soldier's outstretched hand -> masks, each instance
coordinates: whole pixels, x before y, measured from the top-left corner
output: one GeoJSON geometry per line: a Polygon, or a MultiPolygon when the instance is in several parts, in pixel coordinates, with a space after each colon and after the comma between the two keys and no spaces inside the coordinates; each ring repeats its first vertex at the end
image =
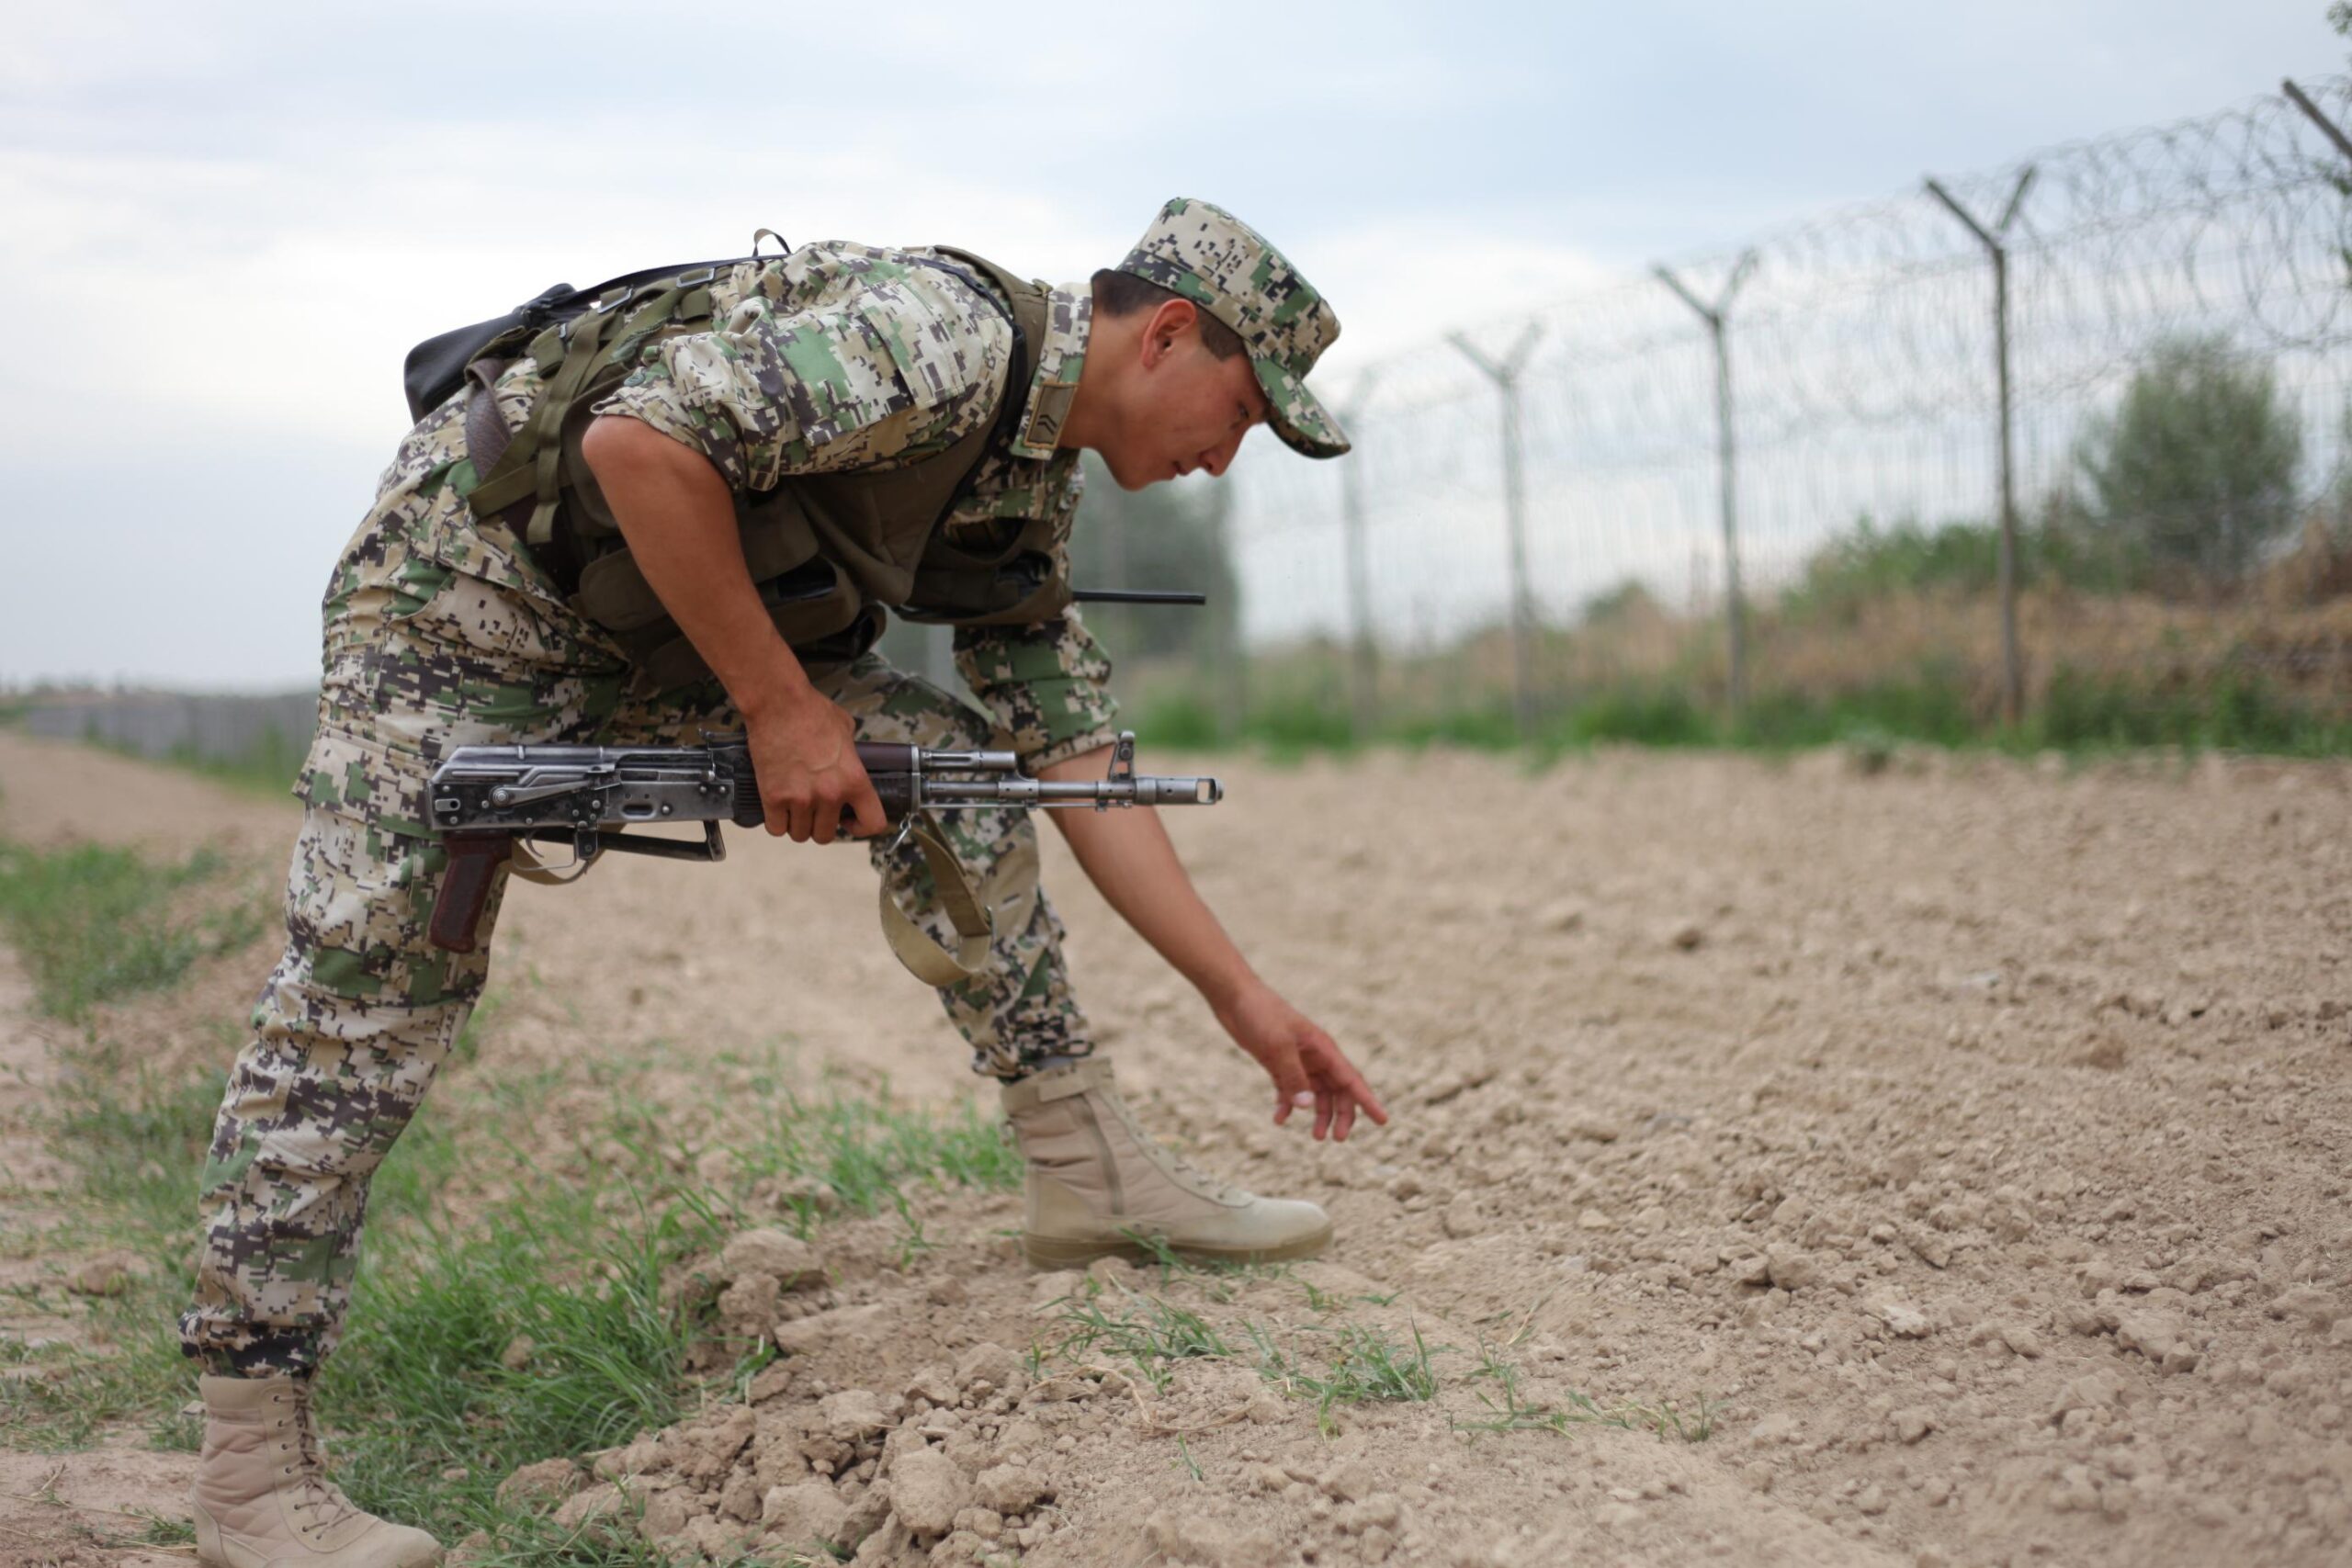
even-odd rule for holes
{"type": "Polygon", "coordinates": [[[1335,1041],[1269,987],[1261,983],[1216,1010],[1219,1021],[1239,1045],[1258,1061],[1272,1079],[1276,1099],[1274,1123],[1285,1125],[1295,1110],[1314,1109],[1313,1137],[1346,1140],[1353,1127],[1359,1111],[1384,1126],[1389,1118],[1374,1091],[1335,1041]]]}
{"type": "Polygon", "coordinates": [[[888,829],[885,810],[856,753],[854,722],[846,712],[822,696],[812,693],[758,714],[745,713],[747,739],[769,834],[788,836],[796,842],[831,843],[842,831],[871,837],[888,829]],[[845,812],[855,820],[844,823],[845,812]]]}

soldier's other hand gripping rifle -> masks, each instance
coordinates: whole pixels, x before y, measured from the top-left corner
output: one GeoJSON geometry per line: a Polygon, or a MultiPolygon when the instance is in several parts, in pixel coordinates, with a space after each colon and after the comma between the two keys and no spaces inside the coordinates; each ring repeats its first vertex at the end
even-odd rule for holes
{"type": "MultiPolygon", "coordinates": [[[[764,824],[760,789],[743,737],[711,737],[703,746],[617,748],[561,745],[469,746],[453,749],[431,776],[428,797],[431,824],[448,852],[448,868],[430,919],[429,940],[449,951],[469,952],[496,871],[510,861],[517,839],[570,845],[573,865],[555,869],[579,874],[607,850],[711,863],[724,858],[721,822],[752,829],[764,824]],[[702,823],[706,834],[700,842],[628,832],[629,828],[669,822],[702,823]]],[[[1134,771],[1135,736],[1122,733],[1104,780],[1045,782],[1021,773],[1013,752],[929,750],[903,744],[859,742],[855,750],[891,823],[903,839],[927,808],[984,806],[1051,808],[1215,804],[1223,795],[1216,778],[1138,776],[1134,771]]]]}

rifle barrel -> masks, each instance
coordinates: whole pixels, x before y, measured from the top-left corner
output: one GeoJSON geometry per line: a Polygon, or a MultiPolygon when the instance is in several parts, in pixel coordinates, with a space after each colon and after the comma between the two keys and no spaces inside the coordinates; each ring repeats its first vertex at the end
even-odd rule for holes
{"type": "Polygon", "coordinates": [[[1138,777],[1093,781],[1042,781],[1023,778],[999,781],[925,780],[925,803],[944,806],[1015,804],[1048,808],[1104,805],[1209,805],[1222,799],[1221,782],[1212,777],[1138,777]]]}

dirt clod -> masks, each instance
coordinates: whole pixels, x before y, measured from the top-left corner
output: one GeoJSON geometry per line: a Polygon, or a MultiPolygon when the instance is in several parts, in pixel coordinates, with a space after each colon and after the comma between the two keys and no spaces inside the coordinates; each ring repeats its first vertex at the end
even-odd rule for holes
{"type": "Polygon", "coordinates": [[[759,1517],[769,1538],[787,1546],[804,1546],[814,1542],[842,1540],[849,1509],[829,1483],[811,1480],[770,1488],[762,1498],[759,1517]]]}
{"type": "Polygon", "coordinates": [[[1041,1501],[1053,1496],[1054,1486],[1038,1472],[1023,1465],[1002,1464],[981,1471],[975,1480],[974,1492],[980,1504],[1001,1515],[1024,1514],[1041,1501]]]}
{"type": "Polygon", "coordinates": [[[774,1280],[780,1289],[797,1289],[822,1281],[822,1263],[814,1248],[788,1232],[769,1226],[738,1232],[726,1245],[719,1260],[720,1275],[731,1283],[741,1282],[746,1276],[764,1276],[774,1280]]]}
{"type": "Polygon", "coordinates": [[[521,1467],[501,1483],[496,1493],[499,1503],[509,1507],[537,1507],[550,1506],[571,1496],[585,1483],[587,1475],[575,1461],[567,1458],[557,1458],[521,1467]]]}
{"type": "Polygon", "coordinates": [[[924,1447],[901,1456],[894,1465],[889,1484],[894,1513],[909,1530],[918,1537],[942,1535],[953,1528],[956,1515],[972,1502],[971,1485],[961,1472],[944,1453],[924,1447]]]}

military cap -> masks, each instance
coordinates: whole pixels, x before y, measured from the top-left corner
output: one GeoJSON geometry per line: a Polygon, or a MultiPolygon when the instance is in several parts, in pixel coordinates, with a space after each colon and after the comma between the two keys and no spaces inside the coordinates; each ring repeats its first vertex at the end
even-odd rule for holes
{"type": "Polygon", "coordinates": [[[1340,333],[1340,322],[1326,300],[1263,236],[1219,207],[1181,197],[1169,201],[1118,268],[1177,293],[1234,330],[1243,339],[1259,383],[1269,400],[1271,426],[1287,446],[1311,457],[1336,457],[1351,446],[1338,423],[1304,384],[1307,372],[1340,333]]]}

